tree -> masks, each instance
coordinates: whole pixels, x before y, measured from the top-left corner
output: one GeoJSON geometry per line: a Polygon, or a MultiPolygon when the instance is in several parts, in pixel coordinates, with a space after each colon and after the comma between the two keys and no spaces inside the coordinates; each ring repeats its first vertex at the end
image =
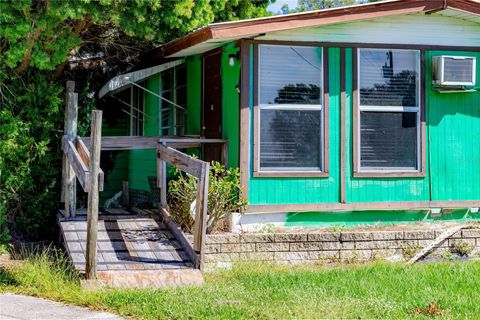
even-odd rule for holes
{"type": "Polygon", "coordinates": [[[64,80],[71,79],[77,81],[77,89],[80,93],[80,134],[86,133],[88,112],[96,103],[92,95],[107,79],[136,67],[141,54],[167,41],[212,22],[264,16],[270,0],[95,0],[13,0],[0,2],[0,137],[0,244],[5,238],[5,221],[15,224],[18,230],[29,236],[39,233],[50,234],[54,225],[55,208],[59,199],[60,173],[60,155],[59,144],[63,126],[63,94],[64,80]]]}
{"type": "Polygon", "coordinates": [[[105,61],[128,57],[142,49],[158,45],[212,22],[239,19],[266,15],[267,0],[250,1],[246,0],[180,0],[176,1],[148,0],[127,1],[123,0],[82,1],[74,0],[54,1],[48,0],[20,0],[22,1],[0,2],[0,12],[1,20],[0,37],[2,45],[0,52],[0,56],[9,68],[13,68],[19,74],[25,71],[29,66],[41,70],[55,70],[53,76],[59,76],[69,59],[77,61],[105,61]]]}
{"type": "Polygon", "coordinates": [[[283,14],[290,13],[304,12],[308,11],[338,7],[351,5],[355,4],[359,4],[380,1],[378,0],[298,0],[298,4],[296,8],[289,9],[288,5],[284,5],[281,10],[283,14]]]}

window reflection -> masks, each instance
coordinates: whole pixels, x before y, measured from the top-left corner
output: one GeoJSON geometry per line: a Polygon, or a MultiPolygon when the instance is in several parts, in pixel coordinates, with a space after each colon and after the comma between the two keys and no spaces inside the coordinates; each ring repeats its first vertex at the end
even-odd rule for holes
{"type": "Polygon", "coordinates": [[[322,171],[323,112],[322,107],[322,48],[312,47],[265,45],[259,45],[259,80],[260,126],[260,158],[260,169],[266,171],[322,171]]]}
{"type": "Polygon", "coordinates": [[[371,106],[418,106],[417,100],[418,54],[416,51],[385,50],[378,49],[374,50],[361,50],[360,61],[360,104],[371,106]]]}
{"type": "Polygon", "coordinates": [[[321,48],[311,47],[278,46],[268,45],[261,45],[259,50],[260,60],[259,80],[260,92],[259,104],[320,104],[321,70],[321,48]]]}

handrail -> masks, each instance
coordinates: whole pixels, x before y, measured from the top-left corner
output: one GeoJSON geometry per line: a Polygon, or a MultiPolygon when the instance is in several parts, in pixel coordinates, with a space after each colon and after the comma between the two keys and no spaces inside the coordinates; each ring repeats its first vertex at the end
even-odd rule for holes
{"type": "MultiPolygon", "coordinates": [[[[76,177],[84,191],[88,193],[89,192],[90,174],[89,168],[90,164],[90,153],[81,140],[77,138],[75,147],[74,140],[70,137],[66,135],[62,138],[62,148],[68,160],[69,164],[73,170],[76,177]]],[[[99,191],[103,191],[104,187],[104,173],[100,168],[99,170],[98,182],[99,186],[99,191]]]]}
{"type": "MultiPolygon", "coordinates": [[[[224,139],[211,139],[203,138],[199,136],[188,135],[186,136],[102,136],[102,150],[105,151],[122,150],[145,149],[156,149],[159,141],[175,148],[190,148],[199,147],[203,144],[207,143],[227,145],[228,141],[224,139]]],[[[88,148],[90,144],[90,137],[81,137],[82,143],[88,148]]]]}
{"type": "Polygon", "coordinates": [[[75,83],[72,81],[67,81],[67,101],[65,119],[65,134],[62,138],[61,144],[63,153],[62,174],[62,200],[65,204],[64,216],[68,218],[75,215],[76,209],[76,177],[84,191],[88,192],[87,211],[87,236],[85,273],[87,279],[91,279],[96,278],[97,254],[97,239],[99,191],[103,191],[104,181],[104,174],[100,167],[101,136],[102,118],[102,111],[98,110],[92,111],[91,120],[91,135],[89,147],[77,136],[78,94],[74,92],[75,83]]]}
{"type": "Polygon", "coordinates": [[[166,145],[166,141],[158,142],[157,157],[157,185],[160,189],[161,193],[160,200],[160,211],[165,211],[168,215],[166,199],[167,187],[167,180],[166,163],[172,165],[178,169],[199,178],[198,179],[194,223],[194,230],[193,249],[196,254],[196,257],[191,257],[196,267],[203,269],[205,246],[208,201],[209,169],[209,163],[192,157],[173,148],[166,145]]]}

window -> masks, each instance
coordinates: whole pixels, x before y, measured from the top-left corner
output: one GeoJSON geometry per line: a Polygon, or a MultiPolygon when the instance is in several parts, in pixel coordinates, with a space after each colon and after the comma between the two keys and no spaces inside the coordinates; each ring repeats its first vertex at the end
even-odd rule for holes
{"type": "Polygon", "coordinates": [[[166,99],[175,103],[178,107],[164,100],[161,100],[160,117],[160,135],[184,135],[186,126],[187,84],[187,77],[186,66],[182,64],[173,68],[166,70],[161,73],[161,85],[162,87],[161,96],[166,99]]]}
{"type": "Polygon", "coordinates": [[[324,126],[322,49],[317,47],[278,45],[258,45],[258,105],[257,113],[259,129],[256,133],[259,146],[256,150],[259,154],[256,166],[258,172],[284,173],[289,172],[324,172],[324,126]]]}
{"type": "Polygon", "coordinates": [[[187,71],[185,65],[180,65],[175,68],[175,103],[184,109],[174,108],[175,130],[175,135],[185,135],[186,123],[186,118],[187,96],[187,71]]]}
{"type": "MultiPolygon", "coordinates": [[[[133,85],[130,90],[131,90],[130,99],[131,99],[130,108],[130,136],[143,136],[144,108],[144,94],[143,90],[133,85]]],[[[144,82],[139,85],[144,86],[144,82]]]]}
{"type": "Polygon", "coordinates": [[[358,140],[357,151],[357,172],[421,172],[421,138],[420,123],[421,119],[420,76],[420,52],[415,50],[363,49],[359,49],[358,61],[359,85],[358,108],[357,112],[359,124],[357,128],[358,140]]]}

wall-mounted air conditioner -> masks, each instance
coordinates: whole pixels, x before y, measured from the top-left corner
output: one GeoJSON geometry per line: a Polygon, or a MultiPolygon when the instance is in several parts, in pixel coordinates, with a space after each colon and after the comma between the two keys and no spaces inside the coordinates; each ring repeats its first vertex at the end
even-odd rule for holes
{"type": "Polygon", "coordinates": [[[475,86],[476,78],[476,57],[458,56],[433,56],[433,85],[440,87],[446,87],[463,88],[475,86]]]}

